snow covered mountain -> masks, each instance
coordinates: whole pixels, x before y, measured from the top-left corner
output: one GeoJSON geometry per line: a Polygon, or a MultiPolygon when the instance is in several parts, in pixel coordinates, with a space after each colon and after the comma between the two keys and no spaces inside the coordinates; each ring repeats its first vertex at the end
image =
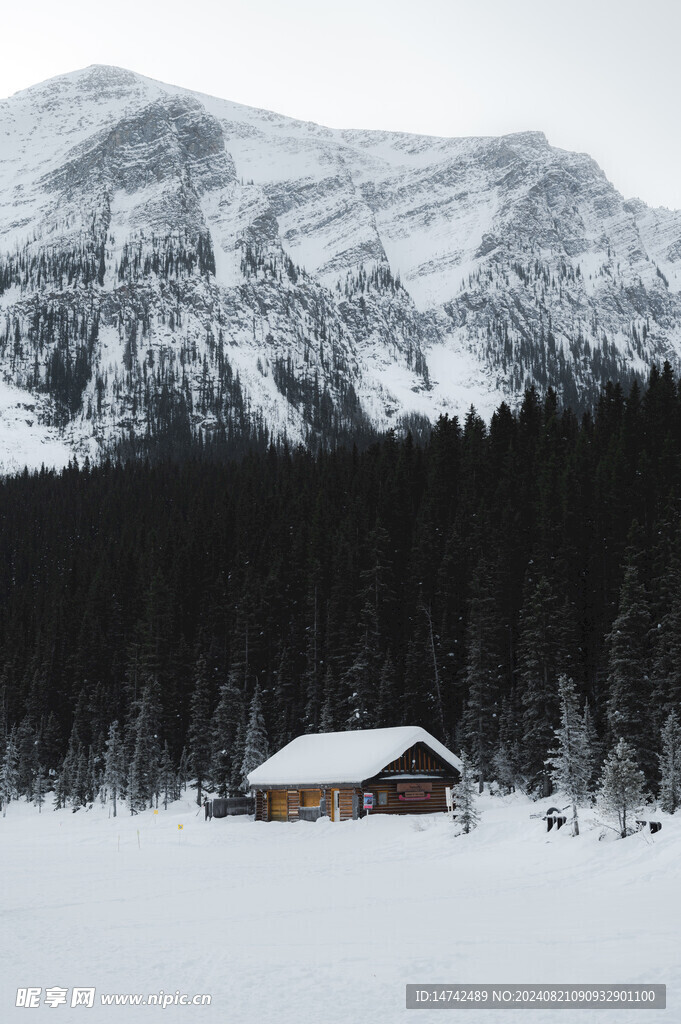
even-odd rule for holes
{"type": "Polygon", "coordinates": [[[681,369],[681,213],[624,200],[589,156],[554,149],[540,132],[492,138],[445,139],[384,132],[334,130],[168,86],[118,68],[94,66],[30,88],[0,103],[0,460],[6,468],[66,462],[73,451],[95,457],[113,441],[175,429],[233,433],[264,430],[297,441],[401,424],[411,418],[465,412],[472,403],[485,416],[504,398],[513,404],[530,382],[554,387],[567,403],[587,403],[607,377],[623,379],[665,359],[681,369]]]}

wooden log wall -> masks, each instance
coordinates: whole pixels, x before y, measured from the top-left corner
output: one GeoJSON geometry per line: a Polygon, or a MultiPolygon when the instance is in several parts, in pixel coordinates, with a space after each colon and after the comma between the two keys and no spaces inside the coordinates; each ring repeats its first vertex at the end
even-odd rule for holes
{"type": "Polygon", "coordinates": [[[362,790],[355,788],[349,788],[334,787],[325,789],[326,809],[328,818],[333,818],[333,795],[334,789],[339,790],[340,796],[340,821],[352,819],[353,815],[353,794],[356,794],[357,799],[358,815],[361,815],[362,797],[362,790]]]}
{"type": "Polygon", "coordinates": [[[288,790],[288,821],[298,821],[299,795],[299,790],[288,790]]]}
{"type": "MultiPolygon", "coordinates": [[[[392,779],[385,781],[369,780],[364,788],[334,787],[314,791],[316,803],[323,792],[326,802],[326,814],[331,819],[333,811],[333,790],[338,789],[340,793],[340,821],[353,819],[353,794],[356,795],[358,815],[363,817],[366,813],[375,814],[422,814],[442,812],[446,811],[445,789],[447,785],[454,786],[458,780],[454,779],[449,780],[435,778],[426,780],[430,790],[430,797],[421,800],[401,799],[398,791],[399,779],[392,779]],[[374,807],[369,813],[363,810],[363,792],[372,792],[374,796],[374,807]],[[379,803],[379,795],[382,791],[387,794],[387,803],[382,807],[379,803]]],[[[309,805],[308,791],[287,790],[287,821],[299,821],[299,806],[309,805]]],[[[256,801],[255,820],[266,821],[269,817],[268,801],[264,792],[256,791],[256,801]]]]}
{"type": "Polygon", "coordinates": [[[385,782],[371,781],[366,784],[364,791],[374,793],[374,808],[368,814],[421,814],[441,812],[446,811],[445,787],[455,785],[454,780],[433,779],[428,781],[431,786],[430,798],[422,800],[400,800],[397,790],[398,780],[392,780],[385,782]],[[387,792],[387,805],[379,806],[379,792],[387,792]]]}
{"type": "Polygon", "coordinates": [[[266,820],[266,802],[264,792],[257,790],[255,797],[255,821],[261,821],[266,820]]]}

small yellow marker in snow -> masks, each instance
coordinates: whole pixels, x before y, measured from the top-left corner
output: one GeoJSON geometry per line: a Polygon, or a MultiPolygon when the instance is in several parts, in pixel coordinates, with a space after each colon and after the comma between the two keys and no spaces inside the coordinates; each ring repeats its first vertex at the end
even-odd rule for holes
{"type": "Polygon", "coordinates": [[[178,830],[182,830],[183,828],[183,824],[178,824],[178,830]]]}

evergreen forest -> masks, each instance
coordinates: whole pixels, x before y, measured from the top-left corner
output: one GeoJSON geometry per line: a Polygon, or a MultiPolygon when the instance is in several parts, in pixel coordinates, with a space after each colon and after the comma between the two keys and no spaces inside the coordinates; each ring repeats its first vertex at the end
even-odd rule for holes
{"type": "Polygon", "coordinates": [[[171,798],[188,779],[202,792],[238,793],[247,767],[303,732],[420,724],[456,751],[465,750],[477,778],[539,794],[549,791],[548,761],[562,714],[574,707],[600,765],[622,739],[634,752],[649,792],[659,795],[664,723],[681,708],[681,385],[667,363],[642,385],[607,384],[593,410],[580,416],[559,406],[555,394],[528,390],[516,413],[502,403],[488,425],[472,410],[462,419],[442,417],[426,438],[388,434],[363,446],[313,450],[261,445],[238,455],[199,440],[179,458],[125,458],[0,481],[0,797],[20,796],[58,806],[88,806],[104,788],[134,811],[171,798]]]}

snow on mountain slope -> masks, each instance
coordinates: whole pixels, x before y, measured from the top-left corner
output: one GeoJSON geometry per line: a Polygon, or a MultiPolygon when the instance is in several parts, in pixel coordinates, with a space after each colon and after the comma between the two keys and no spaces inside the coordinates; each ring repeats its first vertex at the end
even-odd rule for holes
{"type": "Polygon", "coordinates": [[[33,395],[0,381],[0,464],[6,473],[19,473],[25,468],[38,471],[43,465],[59,468],[65,467],[72,456],[72,450],[56,429],[44,425],[41,421],[41,403],[33,395]]]}
{"type": "Polygon", "coordinates": [[[147,436],[179,426],[194,433],[254,431],[299,440],[340,437],[369,427],[399,426],[405,417],[459,413],[474,405],[486,416],[502,398],[515,403],[529,383],[555,388],[566,402],[585,405],[608,377],[624,380],[663,358],[681,367],[681,214],[624,201],[589,156],[553,149],[539,131],[497,138],[443,139],[393,133],[330,129],[169,86],[117,68],[95,66],[41,84],[0,102],[0,371],[7,382],[41,398],[41,420],[58,431],[72,451],[101,450],[121,438],[147,436]]]}

